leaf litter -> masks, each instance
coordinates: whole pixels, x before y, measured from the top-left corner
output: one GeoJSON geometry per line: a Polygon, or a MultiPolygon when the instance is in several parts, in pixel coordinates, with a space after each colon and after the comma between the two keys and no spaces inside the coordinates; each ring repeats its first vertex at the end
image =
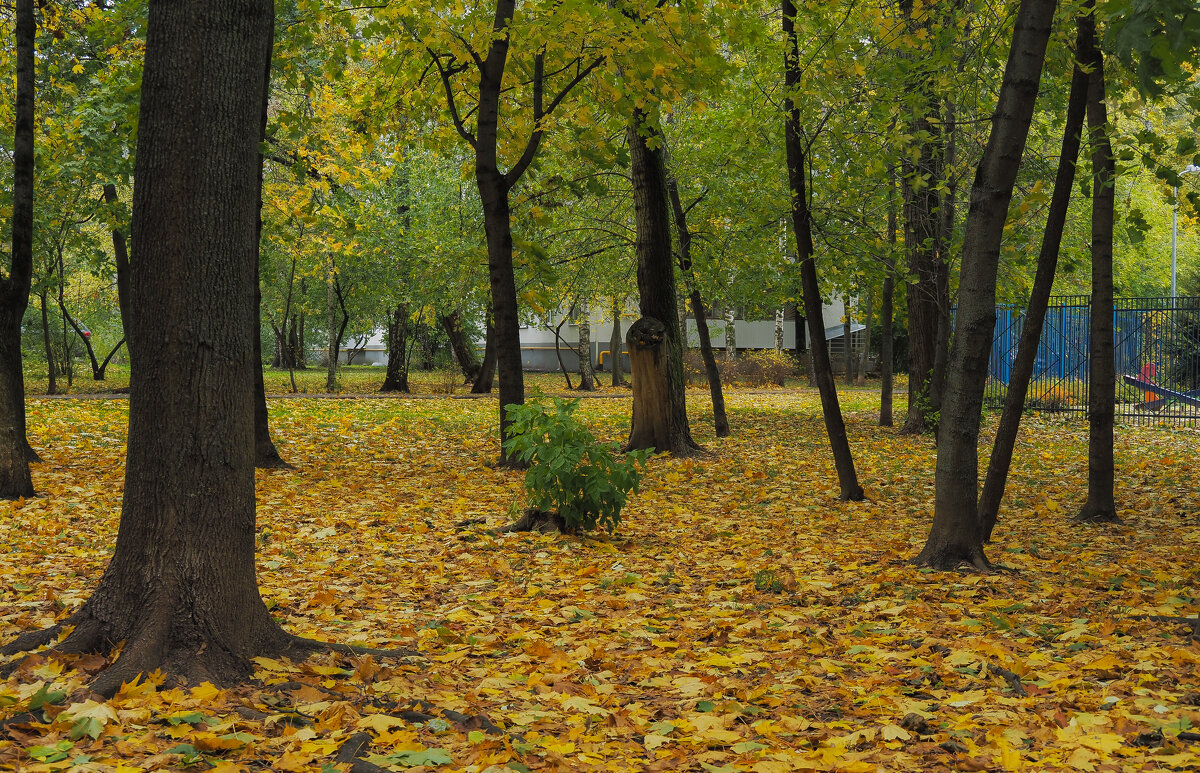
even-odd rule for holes
{"type": "MultiPolygon", "coordinates": [[[[1194,430],[1122,428],[1117,497],[1124,526],[1096,528],[1067,524],[1085,491],[1086,426],[1043,417],[1027,418],[991,558],[1006,569],[992,574],[924,572],[907,564],[924,542],[932,512],[933,442],[875,427],[867,393],[846,392],[849,430],[868,502],[840,503],[815,396],[804,389],[729,394],[734,437],[715,440],[703,396],[691,394],[693,428],[709,452],[694,459],[654,458],[615,535],[493,535],[522,504],[521,473],[494,467],[496,410],[493,400],[273,400],[272,427],[281,453],[296,470],[258,472],[260,586],[264,600],[289,630],[302,636],[415,653],[400,659],[331,653],[298,663],[259,658],[252,683],[225,689],[206,684],[167,687],[155,673],[105,702],[93,701],[85,685],[106,663],[95,656],[26,659],[0,686],[0,768],[26,770],[348,770],[347,742],[361,744],[356,758],[388,770],[692,770],[696,771],[891,770],[1194,770],[1200,768],[1200,645],[1176,619],[1197,615],[1198,471],[1194,430]],[[478,724],[480,715],[504,729],[499,735],[478,724]]],[[[84,602],[111,553],[120,507],[126,413],[123,401],[30,402],[30,437],[48,461],[34,467],[39,498],[1,505],[0,639],[50,624],[84,602]]],[[[623,439],[628,419],[625,400],[586,400],[580,412],[602,441],[623,439]]]]}

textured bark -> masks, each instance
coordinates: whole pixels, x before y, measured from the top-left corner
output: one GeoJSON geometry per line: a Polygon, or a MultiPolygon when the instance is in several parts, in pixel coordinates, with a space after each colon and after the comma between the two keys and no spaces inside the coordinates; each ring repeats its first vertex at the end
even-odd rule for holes
{"type": "Polygon", "coordinates": [[[57,382],[57,369],[55,361],[48,315],[48,303],[47,294],[44,289],[39,295],[44,351],[47,364],[47,376],[48,380],[47,395],[54,395],[58,393],[57,382]]]}
{"type": "Polygon", "coordinates": [[[1022,0],[1018,9],[1011,46],[987,144],[972,185],[962,254],[956,334],[949,361],[938,443],[934,520],[926,543],[915,562],[947,570],[965,562],[981,569],[990,566],[983,551],[982,532],[977,515],[979,421],[995,322],[995,287],[1003,230],[1031,121],[1056,4],[1055,0],[1022,0]]]}
{"type": "Polygon", "coordinates": [[[1088,496],[1075,520],[1082,522],[1116,522],[1114,445],[1115,381],[1113,310],[1113,238],[1116,168],[1109,137],[1103,55],[1096,42],[1094,17],[1090,10],[1080,21],[1085,31],[1079,36],[1085,41],[1080,50],[1080,59],[1090,67],[1086,114],[1093,171],[1093,187],[1091,230],[1091,302],[1089,332],[1089,411],[1088,496]]]}
{"type": "MultiPolygon", "coordinates": [[[[271,0],[196,0],[164,2],[151,2],[140,111],[132,230],[139,257],[131,266],[130,345],[132,371],[125,493],[114,555],[92,597],[64,623],[74,630],[57,648],[61,652],[110,651],[123,641],[117,661],[97,677],[92,689],[109,696],[125,681],[158,668],[192,682],[232,683],[251,674],[250,657],[294,654],[295,641],[271,617],[258,592],[254,565],[255,511],[253,452],[253,347],[250,337],[257,237],[256,214],[264,72],[270,57],[273,11],[271,0]]],[[[9,654],[48,640],[58,628],[21,637],[3,650],[9,654]]]]}
{"type": "Polygon", "coordinates": [[[735,359],[737,354],[736,331],[735,323],[736,317],[736,313],[734,309],[730,308],[725,312],[725,356],[727,361],[731,361],[735,359]]]}
{"type": "Polygon", "coordinates": [[[668,330],[671,326],[649,317],[642,317],[629,328],[626,335],[626,342],[629,351],[633,389],[632,428],[626,450],[653,449],[660,452],[669,450],[678,443],[678,431],[670,411],[669,384],[668,330]]]}
{"type": "Polygon", "coordinates": [[[29,466],[32,457],[37,457],[27,442],[21,342],[21,322],[28,304],[32,275],[33,212],[34,186],[35,20],[33,0],[17,0],[15,7],[16,104],[13,155],[13,200],[11,238],[11,261],[7,277],[0,279],[0,499],[32,496],[34,492],[29,466]]]}
{"type": "Polygon", "coordinates": [[[481,364],[480,372],[472,386],[471,394],[489,394],[493,388],[493,382],[497,364],[495,341],[496,336],[491,307],[489,306],[486,313],[485,334],[485,348],[481,364]]]}
{"type": "Polygon", "coordinates": [[[873,309],[873,290],[869,289],[866,297],[863,321],[865,327],[861,355],[857,362],[856,383],[864,387],[868,368],[871,345],[871,333],[873,309]]]}
{"type": "Polygon", "coordinates": [[[440,321],[449,341],[453,355],[464,377],[465,383],[473,383],[479,376],[480,364],[474,346],[466,336],[463,327],[461,312],[456,309],[449,314],[441,315],[440,321]]]}
{"type": "MultiPolygon", "coordinates": [[[[123,336],[127,338],[126,316],[128,312],[129,282],[129,257],[125,235],[121,229],[114,227],[110,230],[114,253],[118,306],[121,317],[123,336]]],[[[103,198],[107,204],[112,205],[117,202],[117,193],[115,184],[108,183],[103,186],[103,198]]]]}
{"type": "Polygon", "coordinates": [[[676,179],[672,176],[667,179],[668,192],[674,216],[678,246],[677,251],[680,270],[684,279],[693,314],[696,321],[701,357],[704,364],[713,406],[715,433],[717,437],[727,437],[730,433],[719,370],[713,353],[705,306],[693,274],[691,250],[692,235],[687,224],[687,216],[680,197],[676,179]]]}
{"type": "Polygon", "coordinates": [[[848,296],[843,295],[842,299],[844,312],[843,325],[843,359],[845,384],[849,386],[853,384],[855,378],[852,333],[852,316],[848,296]]]}
{"type": "MultiPolygon", "coordinates": [[[[344,332],[348,321],[343,313],[339,320],[339,296],[336,275],[331,275],[327,282],[326,289],[326,318],[328,337],[326,353],[327,361],[327,373],[325,387],[325,391],[331,393],[341,391],[338,376],[340,365],[340,353],[344,332]]],[[[331,259],[331,269],[335,268],[331,259]]]]}
{"type": "Polygon", "coordinates": [[[623,339],[620,331],[621,305],[619,300],[615,295],[612,300],[612,327],[609,345],[609,352],[611,360],[611,386],[615,387],[624,385],[623,365],[621,359],[623,344],[623,339]]]}
{"type": "Polygon", "coordinates": [[[409,308],[407,303],[399,303],[393,311],[387,330],[387,343],[388,359],[384,382],[380,389],[381,392],[410,392],[408,377],[409,308]]]}
{"type": "MultiPolygon", "coordinates": [[[[916,64],[911,69],[911,89],[918,97],[914,114],[910,116],[907,133],[919,141],[918,152],[905,154],[902,166],[901,183],[903,206],[904,237],[910,281],[907,288],[909,355],[908,409],[903,434],[918,434],[934,430],[941,399],[940,381],[934,377],[939,345],[939,325],[943,310],[949,311],[948,272],[939,249],[940,229],[939,207],[941,203],[937,188],[944,175],[945,140],[942,129],[944,125],[935,108],[939,101],[934,92],[935,74],[916,64]]],[[[915,16],[913,0],[901,0],[900,8],[910,33],[926,32],[925,27],[933,24],[933,8],[927,5],[915,16]]]]}
{"type": "MultiPolygon", "coordinates": [[[[637,277],[641,316],[662,323],[662,355],[666,384],[665,392],[638,378],[639,368],[633,364],[634,350],[630,347],[634,407],[628,450],[653,447],[660,452],[687,455],[700,448],[691,437],[686,408],[686,399],[682,360],[684,345],[677,321],[679,317],[672,252],[664,151],[661,138],[640,111],[635,111],[628,127],[636,229],[637,277]],[[667,438],[657,438],[656,442],[647,444],[650,435],[644,424],[660,414],[668,415],[670,429],[667,438]],[[666,402],[651,408],[648,402],[651,398],[666,402]],[[657,138],[653,149],[647,141],[652,137],[657,138]],[[645,390],[639,401],[638,390],[645,390]]],[[[627,343],[633,340],[635,324],[626,338],[627,343]]],[[[646,337],[638,335],[635,339],[641,341],[646,337]]]]}
{"type": "MultiPolygon", "coordinates": [[[[980,496],[978,511],[985,541],[991,540],[1004,492],[1030,381],[1033,371],[1055,274],[1075,175],[1087,100],[1088,76],[1076,62],[1073,72],[1059,159],[1035,276],[1020,339],[1008,382],[1003,411],[998,425],[985,481],[980,496]]],[[[1076,51],[1082,51],[1086,46],[1082,37],[1084,30],[1080,26],[1076,51]]]]}
{"type": "MultiPolygon", "coordinates": [[[[797,246],[805,313],[811,338],[811,358],[813,373],[821,399],[823,416],[839,481],[841,500],[860,501],[866,496],[859,484],[837,395],[823,324],[822,301],[813,250],[812,229],[807,187],[808,159],[799,112],[790,96],[785,97],[785,142],[788,179],[791,197],[790,213],[797,246]]],[[[784,72],[788,95],[799,87],[801,74],[798,44],[795,28],[795,8],[793,0],[782,0],[782,25],[785,41],[784,72]]]]}
{"type": "Polygon", "coordinates": [[[579,321],[578,326],[579,331],[577,352],[579,359],[579,369],[580,381],[578,389],[584,391],[595,391],[595,372],[593,368],[591,356],[591,342],[590,309],[586,300],[581,300],[578,305],[577,317],[579,321]]]}
{"type": "MultiPolygon", "coordinates": [[[[885,274],[882,291],[880,315],[882,337],[880,359],[881,403],[879,418],[879,426],[893,427],[893,367],[895,265],[890,255],[884,267],[885,274]]],[[[894,165],[889,170],[889,195],[887,229],[889,247],[894,255],[898,237],[898,216],[896,204],[897,183],[894,165]]]]}

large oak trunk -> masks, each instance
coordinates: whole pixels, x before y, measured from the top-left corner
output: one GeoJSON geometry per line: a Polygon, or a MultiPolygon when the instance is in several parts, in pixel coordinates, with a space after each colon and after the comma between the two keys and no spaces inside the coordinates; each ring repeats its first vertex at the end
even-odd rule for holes
{"type": "MultiPolygon", "coordinates": [[[[125,681],[158,668],[187,679],[227,683],[250,674],[250,657],[284,652],[296,641],[275,623],[258,594],[254,561],[255,526],[252,329],[257,236],[256,215],[262,99],[272,40],[272,0],[151,2],[140,112],[132,230],[139,256],[132,264],[129,347],[132,370],[126,483],[115,553],[94,594],[66,623],[75,629],[58,647],[64,652],[109,651],[124,641],[118,660],[98,677],[93,688],[109,695],[125,681]]],[[[4,649],[11,653],[53,636],[55,629],[23,637],[4,649]]]]}
{"type": "Polygon", "coordinates": [[[11,262],[7,278],[0,279],[0,498],[30,497],[34,492],[28,462],[37,458],[27,442],[21,344],[21,323],[28,301],[32,277],[33,206],[34,182],[35,22],[33,0],[17,0],[15,7],[16,102],[13,159],[13,199],[11,262]]]}
{"type": "Polygon", "coordinates": [[[948,365],[938,442],[934,520],[927,540],[915,562],[939,568],[952,568],[964,562],[980,568],[988,567],[977,513],[979,420],[995,322],[995,288],[1003,228],[1031,122],[1056,0],[1022,0],[1017,15],[1013,38],[987,144],[972,185],[963,246],[956,333],[948,365]]]}
{"type": "Polygon", "coordinates": [[[685,456],[700,448],[691,437],[686,408],[686,397],[682,358],[684,345],[678,323],[679,316],[672,253],[663,138],[640,111],[635,111],[627,131],[630,148],[636,231],[637,277],[641,316],[661,323],[662,349],[665,389],[661,390],[648,383],[639,383],[639,368],[633,362],[633,325],[626,339],[630,344],[631,372],[635,403],[627,451],[652,447],[659,451],[685,456]],[[658,440],[665,445],[647,442],[653,434],[643,423],[660,414],[669,416],[670,431],[667,437],[658,440]],[[639,403],[638,392],[645,389],[640,404],[648,406],[640,412],[635,408],[639,403]],[[651,409],[648,400],[658,403],[651,409]]]}
{"type": "Polygon", "coordinates": [[[1113,310],[1113,238],[1116,168],[1110,142],[1105,97],[1106,88],[1103,55],[1096,42],[1094,19],[1090,12],[1082,18],[1086,40],[1079,55],[1089,66],[1089,82],[1086,113],[1089,132],[1093,175],[1091,262],[1092,291],[1089,330],[1089,406],[1088,497],[1075,519],[1079,521],[1117,521],[1114,490],[1115,471],[1114,455],[1115,381],[1113,310]]]}
{"type": "MultiPolygon", "coordinates": [[[[980,496],[978,511],[985,541],[990,541],[1004,492],[1030,380],[1032,376],[1052,288],[1074,180],[1087,98],[1088,76],[1076,62],[1073,72],[1058,165],[1035,276],[1017,351],[1010,373],[1002,415],[998,425],[985,481],[980,496]]],[[[1081,51],[1083,28],[1081,24],[1077,41],[1077,51],[1081,51]]]]}

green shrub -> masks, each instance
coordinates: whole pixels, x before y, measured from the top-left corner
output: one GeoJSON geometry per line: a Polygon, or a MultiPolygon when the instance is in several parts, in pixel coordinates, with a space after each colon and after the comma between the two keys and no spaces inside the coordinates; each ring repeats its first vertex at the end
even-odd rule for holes
{"type": "Polygon", "coordinates": [[[645,461],[652,451],[635,451],[622,455],[618,444],[603,444],[573,415],[580,401],[554,398],[552,413],[536,398],[522,405],[511,404],[506,406],[507,417],[512,421],[510,436],[504,443],[506,453],[528,467],[523,483],[531,506],[543,512],[557,512],[572,532],[589,531],[601,526],[611,532],[619,525],[623,508],[631,491],[637,491],[645,461]]]}

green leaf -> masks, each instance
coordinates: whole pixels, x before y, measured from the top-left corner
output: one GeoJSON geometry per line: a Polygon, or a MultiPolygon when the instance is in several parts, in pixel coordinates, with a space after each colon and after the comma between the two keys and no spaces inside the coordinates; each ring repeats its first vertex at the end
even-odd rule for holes
{"type": "Polygon", "coordinates": [[[29,707],[31,711],[37,711],[42,709],[47,705],[55,704],[61,702],[66,696],[66,691],[51,691],[48,684],[44,684],[31,698],[29,707]]]}
{"type": "Polygon", "coordinates": [[[89,737],[93,739],[98,739],[103,730],[104,726],[99,720],[93,717],[83,717],[75,721],[69,733],[70,740],[79,740],[85,737],[89,737]]]}

